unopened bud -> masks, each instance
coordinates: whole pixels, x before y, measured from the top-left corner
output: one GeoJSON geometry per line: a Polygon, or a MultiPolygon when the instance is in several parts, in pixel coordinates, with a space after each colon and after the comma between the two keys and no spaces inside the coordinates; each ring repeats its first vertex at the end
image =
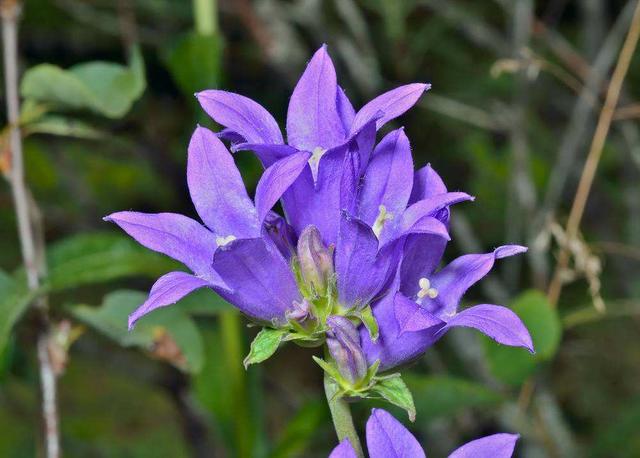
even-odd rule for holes
{"type": "Polygon", "coordinates": [[[329,327],[326,342],[330,353],[336,364],[341,375],[352,384],[356,384],[362,380],[367,374],[368,366],[366,358],[360,344],[358,331],[355,325],[347,318],[340,316],[333,315],[328,317],[326,322],[329,327]]]}
{"type": "Polygon", "coordinates": [[[295,321],[299,323],[302,323],[310,317],[311,313],[311,307],[309,302],[305,298],[300,302],[294,301],[291,309],[287,310],[285,313],[287,320],[291,321],[295,321]]]}
{"type": "Polygon", "coordinates": [[[331,254],[324,244],[321,238],[320,233],[315,226],[307,226],[302,232],[299,238],[297,246],[297,252],[301,275],[304,281],[309,285],[320,295],[325,295],[327,291],[328,282],[333,273],[333,263],[331,254]]]}

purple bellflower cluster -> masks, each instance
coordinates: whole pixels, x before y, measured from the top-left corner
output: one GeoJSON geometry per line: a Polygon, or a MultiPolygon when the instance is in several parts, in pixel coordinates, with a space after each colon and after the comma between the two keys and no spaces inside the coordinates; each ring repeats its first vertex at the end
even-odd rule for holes
{"type": "MultiPolygon", "coordinates": [[[[366,441],[370,458],[426,458],[425,452],[417,440],[405,427],[386,411],[381,409],[374,409],[366,425],[366,441]]],[[[449,458],[511,458],[519,435],[501,433],[481,438],[470,442],[450,453],[449,458]]],[[[356,452],[348,440],[344,439],[333,451],[328,458],[357,458],[356,452]]]]}
{"type": "Polygon", "coordinates": [[[263,328],[254,342],[245,364],[260,362],[274,352],[280,342],[293,341],[303,346],[327,345],[329,362],[315,358],[340,387],[340,395],[365,397],[381,378],[375,374],[389,371],[422,355],[437,340],[452,327],[473,327],[502,344],[534,350],[529,333],[516,314],[501,305],[483,304],[458,310],[463,293],[492,269],[495,260],[525,252],[524,246],[504,245],[490,253],[464,255],[439,269],[449,235],[450,206],[474,198],[463,192],[449,192],[430,164],[414,172],[410,143],[402,128],[391,131],[376,144],[376,133],[381,127],[410,109],[430,86],[420,83],[405,85],[378,96],[356,112],[337,80],[333,64],[324,46],[315,53],[292,93],[286,120],[287,144],[275,119],[259,104],[239,94],[210,89],[195,94],[206,113],[225,129],[217,133],[197,126],[188,148],[187,181],[191,198],[202,223],[174,213],[149,214],[126,211],[106,216],[144,246],[182,262],[192,273],[177,271],[162,276],[152,287],[148,299],[129,317],[129,326],[151,311],[174,303],[198,288],[210,288],[263,328]],[[228,142],[231,151],[253,151],[265,167],[252,200],[248,194],[232,155],[223,142],[228,142]],[[272,209],[281,201],[283,215],[272,209]]]}

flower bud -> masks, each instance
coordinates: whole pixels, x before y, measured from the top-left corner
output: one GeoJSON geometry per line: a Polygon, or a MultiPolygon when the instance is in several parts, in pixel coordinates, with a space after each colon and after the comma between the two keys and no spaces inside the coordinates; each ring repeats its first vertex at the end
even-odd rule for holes
{"type": "Polygon", "coordinates": [[[264,226],[269,236],[273,241],[278,249],[283,255],[288,260],[294,252],[295,242],[293,230],[282,217],[273,212],[269,212],[265,219],[264,226]]]}
{"type": "Polygon", "coordinates": [[[301,323],[308,319],[311,315],[311,308],[309,303],[305,298],[300,302],[294,301],[291,309],[287,310],[285,313],[286,318],[290,321],[295,321],[301,323]]]}
{"type": "Polygon", "coordinates": [[[329,327],[326,342],[330,353],[335,362],[340,373],[343,377],[353,385],[363,380],[367,374],[368,366],[366,358],[360,345],[359,334],[355,325],[347,318],[340,316],[333,315],[328,317],[326,322],[329,327]]]}
{"type": "Polygon", "coordinates": [[[316,227],[310,225],[303,230],[299,238],[297,246],[297,253],[302,277],[306,284],[312,287],[319,295],[325,295],[327,291],[328,282],[333,273],[333,263],[331,254],[324,244],[321,238],[320,233],[316,227]]]}

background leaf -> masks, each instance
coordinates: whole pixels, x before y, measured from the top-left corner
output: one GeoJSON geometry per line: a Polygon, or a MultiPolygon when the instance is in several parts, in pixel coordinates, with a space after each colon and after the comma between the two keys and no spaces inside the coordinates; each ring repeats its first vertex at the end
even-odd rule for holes
{"type": "Polygon", "coordinates": [[[515,299],[511,308],[521,319],[527,327],[532,337],[536,354],[532,355],[526,349],[503,346],[483,336],[486,354],[490,369],[494,376],[506,383],[516,385],[523,383],[536,369],[540,362],[550,360],[555,355],[562,336],[562,326],[556,309],[550,306],[545,296],[539,291],[531,290],[523,293],[515,299]]]}
{"type": "Polygon", "coordinates": [[[20,90],[22,97],[49,104],[55,109],[89,110],[110,118],[119,118],[125,115],[130,109],[132,105],[142,94],[146,85],[144,67],[140,50],[136,48],[132,53],[129,67],[114,63],[98,61],[79,64],[71,67],[67,70],[51,64],[40,64],[28,70],[23,77],[20,90]]]}
{"type": "Polygon", "coordinates": [[[138,291],[120,290],[108,294],[100,307],[94,307],[83,305],[70,308],[75,317],[116,342],[123,347],[138,347],[150,353],[156,357],[167,361],[180,369],[197,373],[202,369],[204,362],[204,350],[203,341],[199,331],[193,320],[185,312],[181,310],[178,303],[172,306],[159,309],[150,314],[140,321],[132,331],[127,331],[127,316],[147,298],[147,294],[138,291]]]}
{"type": "Polygon", "coordinates": [[[55,291],[78,286],[108,281],[127,276],[136,275],[152,277],[156,277],[175,268],[178,264],[166,257],[150,251],[140,246],[135,242],[124,235],[107,233],[86,233],[73,236],[51,245],[48,253],[49,283],[51,290],[55,291]]]}
{"type": "Polygon", "coordinates": [[[441,417],[450,417],[465,409],[472,408],[488,408],[499,404],[503,399],[500,394],[479,383],[455,377],[445,376],[428,376],[408,373],[404,377],[405,381],[413,395],[418,417],[426,420],[441,417]]]}

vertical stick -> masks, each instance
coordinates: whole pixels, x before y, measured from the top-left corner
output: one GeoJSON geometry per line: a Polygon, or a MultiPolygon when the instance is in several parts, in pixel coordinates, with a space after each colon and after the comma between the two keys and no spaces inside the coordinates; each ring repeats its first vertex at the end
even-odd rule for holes
{"type": "MultiPolygon", "coordinates": [[[[579,228],[603,149],[620,95],[621,89],[640,36],[640,0],[636,4],[632,20],[609,85],[604,104],[601,111],[588,155],[582,173],[567,223],[566,231],[569,241],[578,235],[579,228]]],[[[555,273],[548,290],[548,297],[550,302],[555,305],[559,298],[562,287],[562,272],[567,267],[570,255],[566,248],[563,248],[559,255],[555,273]]]]}
{"type": "MultiPolygon", "coordinates": [[[[33,224],[34,216],[39,213],[27,190],[24,178],[24,168],[20,126],[20,109],[18,91],[17,26],[21,5],[17,0],[3,0],[0,4],[0,14],[2,18],[2,26],[7,114],[10,132],[11,164],[10,181],[16,214],[21,249],[29,290],[37,290],[40,286],[41,276],[44,272],[42,246],[36,242],[36,236],[33,224]]],[[[37,341],[37,353],[41,386],[42,408],[46,456],[50,458],[59,458],[60,450],[56,396],[56,378],[49,350],[49,324],[46,298],[39,298],[32,304],[38,310],[41,320],[37,341]]]]}

